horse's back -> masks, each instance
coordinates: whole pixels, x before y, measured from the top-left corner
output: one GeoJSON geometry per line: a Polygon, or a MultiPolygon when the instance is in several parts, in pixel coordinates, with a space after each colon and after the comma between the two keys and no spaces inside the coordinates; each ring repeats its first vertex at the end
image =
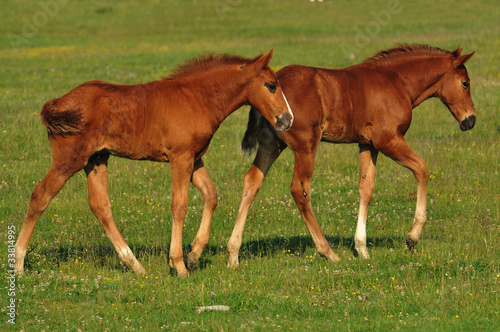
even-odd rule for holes
{"type": "Polygon", "coordinates": [[[369,64],[361,64],[341,69],[330,69],[311,67],[299,65],[292,65],[282,68],[277,74],[284,92],[288,99],[295,116],[294,124],[289,132],[285,133],[279,136],[292,136],[303,130],[320,130],[322,140],[334,143],[344,143],[367,142],[371,141],[371,133],[374,127],[378,127],[387,121],[393,122],[386,117],[403,117],[402,121],[407,123],[412,113],[395,115],[389,106],[401,104],[396,74],[369,64]]]}

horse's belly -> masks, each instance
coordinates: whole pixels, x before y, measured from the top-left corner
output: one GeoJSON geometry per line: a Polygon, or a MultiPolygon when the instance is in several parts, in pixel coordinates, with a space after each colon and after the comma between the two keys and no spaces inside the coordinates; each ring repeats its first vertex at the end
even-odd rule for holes
{"type": "Polygon", "coordinates": [[[111,142],[109,142],[105,149],[115,156],[135,160],[147,160],[161,162],[169,162],[168,151],[165,147],[156,144],[154,145],[145,143],[145,142],[140,143],[137,141],[131,140],[133,141],[121,142],[118,144],[114,144],[111,142]]]}
{"type": "Polygon", "coordinates": [[[349,131],[346,126],[329,126],[323,133],[321,139],[323,141],[333,143],[350,143],[357,142],[356,137],[353,137],[349,131]]]}

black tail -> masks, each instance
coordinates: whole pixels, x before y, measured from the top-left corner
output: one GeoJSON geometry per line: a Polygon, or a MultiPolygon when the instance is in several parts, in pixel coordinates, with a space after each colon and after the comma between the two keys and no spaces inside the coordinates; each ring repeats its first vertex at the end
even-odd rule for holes
{"type": "Polygon", "coordinates": [[[265,120],[258,110],[252,106],[249,113],[249,118],[246,131],[242,140],[241,146],[243,151],[247,154],[252,154],[255,149],[256,151],[257,145],[258,135],[263,121],[265,120]]]}

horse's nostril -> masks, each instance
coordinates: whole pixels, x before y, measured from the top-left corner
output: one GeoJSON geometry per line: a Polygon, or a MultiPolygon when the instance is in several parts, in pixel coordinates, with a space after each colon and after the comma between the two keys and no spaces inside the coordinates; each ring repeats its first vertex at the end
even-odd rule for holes
{"type": "Polygon", "coordinates": [[[280,117],[276,117],[276,129],[279,131],[285,131],[289,129],[290,129],[292,122],[292,118],[291,114],[287,113],[286,113],[280,117]]]}
{"type": "Polygon", "coordinates": [[[476,120],[476,116],[474,115],[473,115],[468,118],[469,120],[469,129],[472,129],[475,125],[476,120]]]}
{"type": "Polygon", "coordinates": [[[460,124],[460,128],[462,131],[466,131],[472,129],[475,125],[476,120],[476,116],[475,115],[471,115],[463,120],[460,124]]]}

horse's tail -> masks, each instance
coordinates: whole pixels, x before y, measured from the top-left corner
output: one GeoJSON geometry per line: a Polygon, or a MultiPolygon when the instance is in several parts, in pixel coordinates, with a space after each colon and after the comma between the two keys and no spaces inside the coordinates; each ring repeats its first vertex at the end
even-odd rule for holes
{"type": "Polygon", "coordinates": [[[50,136],[54,136],[58,135],[62,136],[69,135],[73,135],[83,130],[84,124],[84,118],[82,110],[79,108],[68,108],[64,107],[61,109],[57,108],[58,99],[50,99],[43,107],[41,113],[42,122],[45,126],[50,136]]]}
{"type": "Polygon", "coordinates": [[[246,154],[250,154],[256,149],[257,145],[257,140],[261,127],[262,121],[265,120],[258,110],[252,106],[249,113],[249,119],[247,125],[247,129],[242,140],[241,145],[242,149],[246,154]]]}

